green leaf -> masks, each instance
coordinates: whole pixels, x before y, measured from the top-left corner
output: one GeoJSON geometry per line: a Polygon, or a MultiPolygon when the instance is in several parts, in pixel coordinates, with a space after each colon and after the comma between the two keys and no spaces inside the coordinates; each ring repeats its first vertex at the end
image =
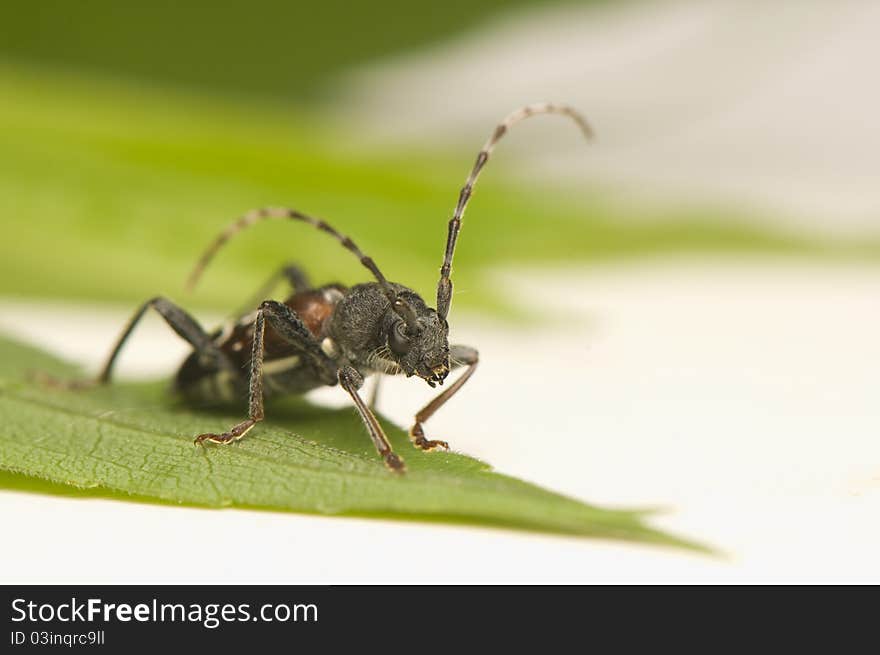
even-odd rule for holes
{"type": "MultiPolygon", "coordinates": [[[[0,293],[15,296],[85,298],[139,303],[157,294],[179,299],[185,278],[200,253],[222,228],[244,211],[264,205],[289,205],[329,220],[375,259],[387,276],[428,294],[434,293],[450,210],[480,142],[443,145],[417,152],[392,145],[367,146],[350,126],[330,123],[324,115],[299,108],[268,106],[16,68],[0,61],[0,201],[6,238],[0,240],[0,293]]],[[[512,300],[487,285],[488,269],[686,252],[764,252],[837,256],[880,256],[880,243],[818,243],[718,215],[709,221],[705,212],[634,212],[602,195],[559,193],[505,181],[505,167],[522,156],[508,151],[493,162],[468,210],[467,227],[456,252],[456,289],[456,307],[496,312],[512,300]]],[[[315,282],[359,282],[369,278],[359,263],[323,234],[300,225],[271,222],[238,236],[217,258],[188,306],[209,306],[226,311],[246,300],[280,264],[293,260],[306,267],[315,282]]],[[[555,129],[575,140],[581,137],[561,121],[555,129]]],[[[583,157],[592,156],[586,143],[583,157]]]]}
{"type": "Polygon", "coordinates": [[[297,100],[332,91],[341,73],[374,59],[397,55],[447,39],[460,32],[472,30],[492,16],[528,4],[529,0],[447,0],[439,7],[404,0],[374,0],[366,4],[339,0],[303,3],[280,0],[251,0],[246,13],[235,3],[210,3],[210,29],[206,29],[206,7],[199,3],[175,3],[172,20],[163,3],[121,3],[115,0],[94,0],[84,3],[53,2],[51,7],[26,0],[5,0],[0,6],[0,51],[5,59],[31,60],[43,66],[87,69],[169,85],[257,95],[262,101],[278,96],[297,100]]]}
{"type": "Polygon", "coordinates": [[[32,348],[0,338],[0,472],[0,486],[64,494],[63,485],[81,490],[77,495],[97,495],[213,507],[248,507],[309,513],[411,519],[486,525],[697,548],[701,547],[645,526],[640,512],[601,509],[492,471],[486,463],[457,453],[423,453],[411,447],[403,430],[382,421],[395,448],[405,455],[409,470],[403,477],[389,473],[376,455],[354,410],[326,410],[295,398],[271,404],[270,419],[234,446],[194,447],[193,436],[207,430],[220,430],[241,417],[239,411],[186,408],[169,398],[165,384],[125,384],[83,392],[49,390],[27,381],[28,370],[74,376],[74,368],[32,348]]]}

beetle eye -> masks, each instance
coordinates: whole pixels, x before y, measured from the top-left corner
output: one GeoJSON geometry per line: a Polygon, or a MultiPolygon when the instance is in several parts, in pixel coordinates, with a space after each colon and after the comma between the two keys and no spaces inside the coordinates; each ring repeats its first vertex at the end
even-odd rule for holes
{"type": "Polygon", "coordinates": [[[389,345],[393,352],[400,355],[405,354],[410,348],[410,341],[406,333],[405,327],[403,322],[396,322],[389,332],[388,339],[389,345]]]}

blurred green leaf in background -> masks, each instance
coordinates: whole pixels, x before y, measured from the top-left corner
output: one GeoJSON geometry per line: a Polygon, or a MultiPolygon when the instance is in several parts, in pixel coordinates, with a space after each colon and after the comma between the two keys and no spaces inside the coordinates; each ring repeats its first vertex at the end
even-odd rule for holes
{"type": "MultiPolygon", "coordinates": [[[[209,240],[240,213],[263,205],[288,205],[329,220],[375,258],[388,277],[410,284],[430,297],[441,259],[448,215],[477,147],[453,156],[447,153],[354,150],[344,127],[323,122],[320,112],[175,92],[7,66],[0,69],[0,206],[5,234],[0,243],[0,293],[18,296],[58,297],[138,302],[157,293],[179,298],[184,277],[209,240]]],[[[568,197],[504,185],[502,164],[488,174],[472,203],[455,265],[460,304],[492,309],[480,274],[494,266],[696,251],[848,252],[845,245],[828,246],[732,222],[682,215],[641,221],[612,208],[600,198],[568,197]]],[[[331,240],[297,225],[267,224],[241,237],[218,258],[193,304],[226,309],[239,305],[281,262],[296,261],[312,272],[316,282],[365,280],[364,271],[331,240]]]]}
{"type": "MultiPolygon", "coordinates": [[[[159,292],[179,298],[182,279],[207,240],[239,213],[263,205],[289,205],[325,218],[355,239],[396,280],[404,281],[430,295],[440,260],[448,215],[479,144],[449,152],[439,143],[433,152],[353,146],[351,129],[328,120],[322,109],[332,102],[334,83],[351,68],[379,58],[404,53],[476,28],[515,6],[542,4],[485,0],[428,5],[389,0],[371,3],[206,2],[115,3],[109,0],[26,2],[11,0],[0,6],[0,208],[4,235],[0,242],[0,294],[138,302],[159,292]]],[[[562,195],[505,185],[503,160],[484,179],[473,202],[456,264],[457,305],[499,310],[480,277],[488,267],[690,251],[853,252],[847,245],[827,245],[707,216],[673,212],[648,218],[617,209],[599,194],[562,195]]],[[[283,261],[296,260],[313,272],[316,281],[363,279],[363,272],[330,241],[288,225],[271,225],[243,237],[219,259],[193,304],[227,309],[236,305],[283,261]]],[[[876,256],[876,245],[858,247],[876,256]]]]}
{"type": "Polygon", "coordinates": [[[199,0],[136,2],[117,2],[113,0],[85,0],[81,2],[6,0],[0,6],[0,55],[19,62],[67,70],[75,70],[230,95],[254,95],[260,98],[280,98],[297,102],[315,99],[331,89],[337,75],[356,65],[440,41],[457,33],[478,28],[490,17],[519,6],[537,4],[532,0],[448,0],[442,3],[415,3],[404,0],[380,0],[367,3],[333,0],[319,2],[199,0]]]}

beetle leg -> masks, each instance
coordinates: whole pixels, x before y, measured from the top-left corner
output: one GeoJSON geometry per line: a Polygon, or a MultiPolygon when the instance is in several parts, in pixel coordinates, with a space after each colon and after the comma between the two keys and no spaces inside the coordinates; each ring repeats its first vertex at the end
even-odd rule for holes
{"type": "Polygon", "coordinates": [[[338,369],[338,378],[340,385],[351,397],[358,411],[377,450],[388,468],[395,472],[401,473],[405,471],[405,466],[403,460],[393,452],[392,448],[381,426],[375,416],[359,395],[358,390],[363,384],[364,380],[362,375],[351,366],[347,365],[338,369]]]}
{"type": "Polygon", "coordinates": [[[294,264],[286,264],[278,270],[261,286],[259,290],[234,316],[242,316],[250,313],[259,303],[263,299],[267,298],[274,291],[280,280],[285,280],[289,285],[292,291],[296,293],[308,290],[312,288],[308,275],[299,267],[294,264]]]}
{"type": "Polygon", "coordinates": [[[302,350],[303,354],[310,359],[317,373],[325,384],[336,384],[336,364],[321,349],[320,345],[294,311],[284,304],[273,301],[265,301],[260,306],[255,320],[250,369],[248,400],[248,418],[221,434],[205,433],[196,437],[194,443],[201,444],[207,441],[215,443],[229,443],[241,439],[253,426],[264,419],[263,374],[265,330],[266,320],[285,341],[302,350]]]}
{"type": "Polygon", "coordinates": [[[47,385],[71,389],[82,389],[108,383],[111,378],[116,359],[136,326],[150,307],[154,309],[177,334],[185,340],[203,357],[211,360],[232,373],[237,373],[235,368],[224,353],[216,345],[193,317],[184,310],[163,297],[155,297],[144,303],[132,316],[116,343],[101,371],[94,379],[63,381],[47,375],[39,375],[38,379],[47,385]]]}
{"type": "Polygon", "coordinates": [[[467,381],[475,371],[479,360],[477,349],[462,345],[452,345],[450,353],[450,364],[451,370],[463,365],[468,367],[465,371],[456,381],[419,411],[415,416],[415,422],[409,432],[410,438],[415,446],[423,450],[428,451],[439,448],[448,449],[448,444],[444,441],[425,439],[423,424],[453,396],[467,381]]]}

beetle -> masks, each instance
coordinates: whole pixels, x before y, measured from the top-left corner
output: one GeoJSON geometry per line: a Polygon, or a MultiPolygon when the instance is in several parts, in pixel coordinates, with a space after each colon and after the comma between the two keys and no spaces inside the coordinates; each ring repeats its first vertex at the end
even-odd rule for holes
{"type": "Polygon", "coordinates": [[[525,106],[511,113],[497,126],[480,151],[460,193],[449,226],[436,295],[436,308],[431,308],[413,289],[387,280],[374,261],[351,240],[324,221],[291,208],[263,208],[246,213],[220,233],[198,261],[186,285],[191,290],[217,251],[237,233],[266,219],[284,219],[306,223],[338,240],[373,276],[374,280],[349,287],[336,283],[313,287],[300,267],[288,265],[272,278],[276,283],[281,276],[289,282],[293,292],[282,302],[267,300],[211,334],[205,331],[190,314],[164,297],[155,297],[142,304],[125,327],[99,374],[92,380],[50,383],[76,388],[109,383],[116,359],[139,321],[149,309],[156,311],[176,333],[194,348],[176,374],[173,390],[188,401],[199,402],[248,398],[248,417],[222,433],[206,433],[196,436],[195,443],[229,444],[242,438],[264,418],[264,398],[284,394],[300,394],[324,385],[339,386],[349,394],[378,453],[391,471],[404,472],[404,462],[393,450],[370,406],[358,394],[366,377],[372,374],[418,376],[432,388],[443,384],[452,369],[467,367],[463,374],[417,413],[409,434],[414,445],[422,450],[449,449],[445,441],[426,439],[423,424],[471,378],[480,360],[476,349],[463,345],[450,345],[448,317],[452,298],[451,268],[463,216],[475,184],[498,141],[518,122],[537,114],[558,114],[572,119],[589,140],[593,130],[579,113],[567,105],[544,103],[525,106]]]}

